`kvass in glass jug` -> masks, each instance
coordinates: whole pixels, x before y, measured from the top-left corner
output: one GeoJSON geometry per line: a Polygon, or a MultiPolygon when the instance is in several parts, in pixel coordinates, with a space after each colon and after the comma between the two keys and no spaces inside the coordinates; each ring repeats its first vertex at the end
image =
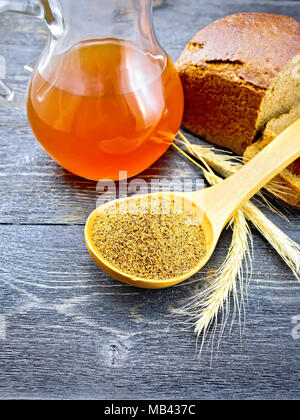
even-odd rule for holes
{"type": "MultiPolygon", "coordinates": [[[[183,112],[183,93],[181,83],[173,64],[156,39],[152,19],[152,0],[0,0],[0,11],[14,11],[36,16],[47,24],[49,31],[49,41],[33,72],[29,86],[27,108],[29,122],[36,137],[50,156],[66,169],[75,174],[91,180],[109,179],[118,180],[120,171],[126,171],[129,177],[140,173],[161,157],[172,143],[181,123],[183,112]]],[[[7,98],[10,93],[2,86],[7,98]]]]}

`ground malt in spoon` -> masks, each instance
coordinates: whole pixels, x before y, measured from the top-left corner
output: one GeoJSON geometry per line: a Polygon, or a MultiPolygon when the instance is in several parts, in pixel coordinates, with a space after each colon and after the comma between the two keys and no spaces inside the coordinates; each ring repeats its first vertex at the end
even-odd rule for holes
{"type": "Polygon", "coordinates": [[[180,201],[160,199],[153,202],[138,199],[130,201],[130,207],[120,208],[115,206],[106,208],[104,212],[99,214],[95,220],[93,228],[93,240],[101,255],[112,265],[123,272],[144,279],[157,279],[161,280],[173,278],[185,274],[197,265],[206,252],[205,235],[198,218],[194,212],[195,208],[183,209],[180,201]]]}

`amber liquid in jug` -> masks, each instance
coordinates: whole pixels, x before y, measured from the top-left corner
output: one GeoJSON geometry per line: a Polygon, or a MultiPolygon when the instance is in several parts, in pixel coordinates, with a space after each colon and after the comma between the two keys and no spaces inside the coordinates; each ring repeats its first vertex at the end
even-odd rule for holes
{"type": "Polygon", "coordinates": [[[128,177],[135,175],[147,168],[165,152],[173,141],[180,126],[183,112],[183,95],[181,83],[173,64],[166,56],[153,56],[150,52],[138,50],[133,42],[113,39],[82,41],[63,54],[54,56],[41,75],[38,68],[33,73],[29,89],[28,108],[28,118],[36,137],[48,153],[62,166],[77,175],[93,180],[108,179],[119,180],[119,171],[127,171],[128,177]]]}

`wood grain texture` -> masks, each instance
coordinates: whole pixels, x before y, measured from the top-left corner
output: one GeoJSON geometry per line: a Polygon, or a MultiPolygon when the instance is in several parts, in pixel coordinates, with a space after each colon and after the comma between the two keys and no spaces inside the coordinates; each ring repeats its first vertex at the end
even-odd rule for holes
{"type": "MultiPolygon", "coordinates": [[[[254,231],[255,258],[244,333],[241,342],[239,326],[235,322],[231,337],[224,336],[218,359],[211,364],[211,352],[203,354],[201,361],[197,359],[193,331],[171,315],[172,309],[201,286],[203,278],[214,271],[224,259],[230,240],[230,230],[224,233],[214,256],[207,267],[193,279],[177,287],[161,291],[144,291],[124,286],[105,276],[91,261],[84,244],[83,229],[86,218],[99,198],[95,183],[76,178],[59,167],[47,156],[31,134],[24,111],[28,74],[22,66],[33,65],[47,39],[46,32],[38,21],[22,16],[0,15],[0,54],[7,58],[8,83],[16,90],[16,100],[10,104],[0,102],[0,342],[0,398],[39,398],[188,399],[299,399],[299,352],[300,340],[292,338],[293,318],[300,314],[300,287],[282,261],[264,240],[254,231]]],[[[201,27],[222,16],[241,11],[263,11],[287,14],[300,20],[299,1],[238,0],[168,0],[165,6],[155,10],[155,22],[159,40],[175,60],[187,42],[201,27]]],[[[152,178],[168,180],[174,177],[178,186],[183,179],[200,177],[198,170],[171,149],[163,158],[140,177],[148,181],[152,178]]],[[[295,240],[300,240],[299,213],[290,210],[290,224],[267,212],[271,219],[295,240]]]]}

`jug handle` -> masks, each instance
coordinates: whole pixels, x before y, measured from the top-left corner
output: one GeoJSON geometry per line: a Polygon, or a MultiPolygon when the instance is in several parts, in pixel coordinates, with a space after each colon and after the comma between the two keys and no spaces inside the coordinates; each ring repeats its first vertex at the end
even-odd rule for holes
{"type": "MultiPolygon", "coordinates": [[[[53,38],[57,39],[64,31],[64,22],[58,6],[55,5],[56,1],[42,0],[0,0],[0,13],[5,12],[16,12],[32,16],[40,19],[45,22],[53,38]]],[[[8,101],[13,100],[14,94],[12,90],[7,86],[3,79],[6,77],[5,58],[0,55],[0,97],[8,101]]]]}

